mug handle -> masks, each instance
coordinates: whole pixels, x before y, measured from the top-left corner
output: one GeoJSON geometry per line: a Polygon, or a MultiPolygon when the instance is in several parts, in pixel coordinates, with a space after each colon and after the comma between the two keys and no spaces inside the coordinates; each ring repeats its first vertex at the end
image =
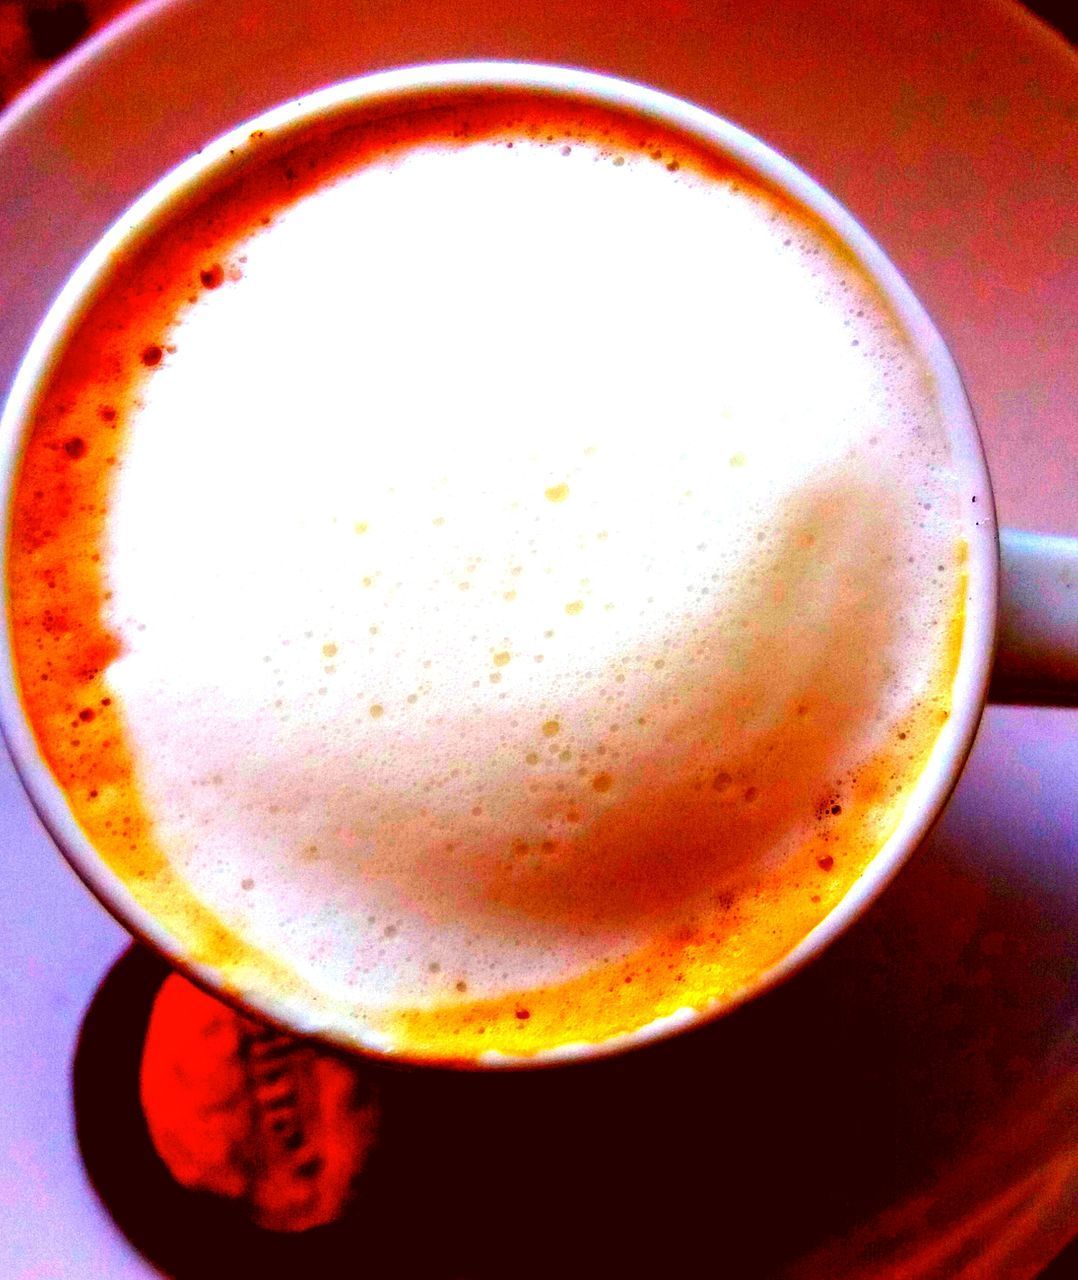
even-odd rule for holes
{"type": "Polygon", "coordinates": [[[1078,707],[1078,538],[1004,529],[1000,531],[1001,575],[996,655],[989,689],[990,702],[1078,707]]]}

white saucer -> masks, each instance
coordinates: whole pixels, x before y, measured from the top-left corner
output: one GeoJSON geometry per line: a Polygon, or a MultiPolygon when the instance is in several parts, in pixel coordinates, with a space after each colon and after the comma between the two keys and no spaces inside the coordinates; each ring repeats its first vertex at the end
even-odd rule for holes
{"type": "MultiPolygon", "coordinates": [[[[899,6],[882,0],[729,0],[491,0],[383,0],[149,0],[87,43],[13,105],[0,124],[0,387],[5,389],[28,339],[66,275],[103,229],[151,181],[214,135],[277,102],[368,69],[460,57],[505,57],[577,64],[649,82],[725,114],[790,156],[841,199],[894,257],[951,343],[983,431],[1002,523],[1078,534],[1078,367],[1075,363],[1073,231],[1078,177],[1076,58],[1056,35],[1004,0],[912,0],[899,6]]],[[[764,1019],[827,997],[867,1020],[869,1062],[892,1052],[896,1070],[863,1123],[887,1136],[910,1129],[901,1164],[856,1223],[821,1220],[781,1273],[801,1277],[1033,1276],[1070,1238],[1078,1195],[1076,1068],[1078,924],[1078,712],[990,709],[964,777],[936,831],[867,919],[764,1019]]],[[[0,1098],[0,1274],[119,1279],[157,1274],[117,1230],[90,1188],[75,1144],[68,1069],[83,1013],[100,979],[129,940],[68,871],[39,826],[5,757],[0,766],[0,1098]]]]}

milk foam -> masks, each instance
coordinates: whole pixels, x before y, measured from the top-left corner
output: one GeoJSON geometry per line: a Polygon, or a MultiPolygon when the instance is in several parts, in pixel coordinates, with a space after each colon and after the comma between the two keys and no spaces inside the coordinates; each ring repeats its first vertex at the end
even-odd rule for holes
{"type": "Polygon", "coordinates": [[[173,872],[239,936],[290,964],[305,983],[377,1025],[378,1011],[525,991],[582,975],[709,911],[801,847],[862,762],[878,756],[935,678],[938,635],[955,598],[956,499],[932,388],[896,323],[866,281],[795,212],[736,173],[720,178],[613,145],[513,137],[450,147],[429,141],[312,190],[234,247],[223,283],[183,305],[141,392],[113,484],[106,549],[107,621],[123,648],[106,673],[121,709],[155,838],[173,872]]]}

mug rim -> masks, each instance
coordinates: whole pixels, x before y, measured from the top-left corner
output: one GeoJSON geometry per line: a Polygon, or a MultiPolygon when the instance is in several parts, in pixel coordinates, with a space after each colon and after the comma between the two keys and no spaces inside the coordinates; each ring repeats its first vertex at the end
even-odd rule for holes
{"type": "Polygon", "coordinates": [[[47,311],[19,365],[0,418],[0,504],[4,617],[0,633],[0,727],[26,794],[62,855],[111,915],[207,992],[301,1036],[312,1036],[350,1052],[418,1066],[466,1069],[529,1068],[608,1057],[713,1021],[786,980],[823,951],[869,907],[912,854],[944,808],[970,752],[986,699],[993,655],[998,603],[999,546],[991,481],[978,430],[956,363],[926,310],[875,240],[834,197],[785,156],[726,118],[647,85],[579,68],[517,61],[468,61],[423,64],[361,75],[296,98],[241,123],[171,169],[120,215],[82,258],[47,311]],[[670,125],[731,159],[812,214],[846,249],[892,309],[934,381],[963,509],[967,553],[963,629],[949,717],[937,736],[895,828],[835,906],[780,959],[731,996],[701,1008],[685,1008],[604,1040],[565,1044],[526,1055],[486,1054],[452,1060],[397,1050],[373,1034],[345,1036],[273,996],[236,990],[218,969],[184,955],[181,943],[135,898],[119,874],[110,869],[74,817],[65,794],[41,754],[19,695],[12,650],[7,566],[14,488],[30,415],[70,329],[80,317],[115,256],[151,230],[186,193],[231,165],[232,157],[255,129],[280,136],[334,113],[367,109],[432,93],[499,90],[543,92],[580,99],[670,125]]]}

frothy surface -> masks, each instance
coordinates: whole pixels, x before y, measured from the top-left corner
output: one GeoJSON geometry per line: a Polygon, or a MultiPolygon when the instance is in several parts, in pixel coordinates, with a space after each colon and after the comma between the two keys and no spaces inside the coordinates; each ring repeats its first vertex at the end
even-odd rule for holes
{"type": "Polygon", "coordinates": [[[12,544],[12,617],[24,698],[44,749],[84,826],[142,899],[242,992],[274,991],[310,1026],[441,1057],[530,1050],[610,1035],[735,992],[825,915],[891,831],[947,710],[961,612],[961,532],[946,442],[930,383],[882,300],[806,215],[679,137],[630,119],[554,101],[498,97],[274,146],[254,137],[236,180],[172,218],[91,309],[44,399],[21,479],[12,544]]]}

